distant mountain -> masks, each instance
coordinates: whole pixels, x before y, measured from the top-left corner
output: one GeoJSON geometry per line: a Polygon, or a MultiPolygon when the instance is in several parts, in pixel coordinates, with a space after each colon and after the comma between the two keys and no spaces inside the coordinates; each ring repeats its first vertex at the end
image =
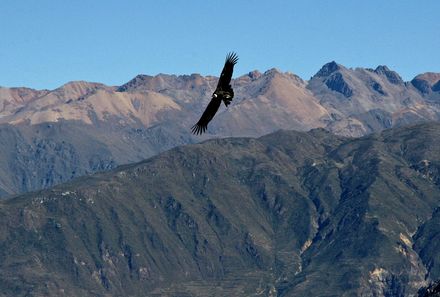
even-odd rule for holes
{"type": "Polygon", "coordinates": [[[429,72],[422,74],[421,74],[415,77],[411,82],[412,85],[418,89],[421,93],[425,94],[429,94],[433,92],[438,92],[440,89],[440,73],[436,73],[429,72]]]}
{"type": "Polygon", "coordinates": [[[404,82],[398,74],[385,66],[379,66],[375,69],[349,69],[335,62],[330,62],[322,67],[308,82],[291,73],[283,73],[274,68],[262,73],[255,70],[232,81],[236,96],[229,109],[222,106],[209,126],[208,133],[200,137],[190,135],[190,127],[197,121],[210,99],[219,78],[194,74],[181,76],[161,74],[155,76],[139,75],[122,86],[108,86],[98,83],[79,81],[68,83],[54,90],[35,90],[24,88],[0,88],[0,197],[45,188],[78,176],[112,168],[117,165],[139,161],[176,146],[221,137],[256,137],[282,129],[305,131],[320,127],[342,136],[360,136],[392,127],[427,121],[438,121],[440,113],[440,74],[426,73],[418,76],[410,82],[404,82]]]}
{"type": "Polygon", "coordinates": [[[109,172],[78,179],[51,189],[27,194],[0,202],[0,284],[2,296],[322,296],[412,296],[431,279],[440,279],[438,234],[440,195],[440,124],[432,123],[392,129],[358,139],[335,136],[320,128],[307,132],[281,131],[259,138],[237,138],[217,139],[173,149],[138,164],[123,166],[109,172]]]}
{"type": "MultiPolygon", "coordinates": [[[[378,66],[375,70],[362,68],[348,69],[341,65],[332,62],[325,65],[309,82],[307,86],[320,100],[320,104],[326,108],[334,120],[329,123],[327,128],[337,134],[353,136],[360,136],[387,128],[428,120],[439,120],[439,105],[432,99],[439,95],[432,92],[428,94],[421,91],[411,83],[404,82],[398,74],[385,66],[378,66]]],[[[438,80],[440,80],[440,74],[438,74],[438,80]]]]}
{"type": "Polygon", "coordinates": [[[46,95],[50,91],[46,90],[35,90],[28,88],[4,88],[0,87],[0,112],[2,117],[11,113],[24,106],[31,101],[36,98],[46,95]]]}

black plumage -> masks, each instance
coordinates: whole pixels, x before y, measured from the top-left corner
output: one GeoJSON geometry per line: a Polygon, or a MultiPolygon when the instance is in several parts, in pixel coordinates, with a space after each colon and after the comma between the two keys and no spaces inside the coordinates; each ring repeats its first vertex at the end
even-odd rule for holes
{"type": "Polygon", "coordinates": [[[223,101],[226,107],[230,104],[234,96],[233,90],[230,84],[233,72],[233,66],[237,63],[238,57],[235,53],[231,52],[226,56],[226,60],[217,85],[216,89],[213,94],[210,102],[202,115],[200,119],[191,129],[193,134],[201,134],[206,131],[208,123],[210,122],[216,113],[219,108],[222,101],[223,101]]]}

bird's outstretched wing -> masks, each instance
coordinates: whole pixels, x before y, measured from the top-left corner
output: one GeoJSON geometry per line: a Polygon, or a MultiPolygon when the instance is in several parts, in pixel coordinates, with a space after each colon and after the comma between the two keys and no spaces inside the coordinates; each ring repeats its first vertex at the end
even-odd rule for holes
{"type": "Polygon", "coordinates": [[[216,113],[220,106],[222,99],[213,97],[204,112],[199,120],[191,129],[192,133],[197,135],[205,132],[207,128],[208,123],[210,122],[216,113]]]}
{"type": "Polygon", "coordinates": [[[233,68],[234,66],[238,61],[238,56],[233,51],[226,56],[225,64],[221,73],[217,86],[216,91],[221,90],[225,91],[231,88],[230,84],[233,72],[233,68]]]}
{"type": "Polygon", "coordinates": [[[216,89],[213,94],[212,98],[206,109],[202,115],[200,119],[191,129],[193,134],[201,134],[206,131],[208,123],[210,122],[219,108],[222,100],[227,107],[234,97],[234,93],[232,88],[230,84],[232,76],[234,65],[238,62],[238,57],[235,53],[231,52],[226,57],[225,64],[221,73],[216,89]]]}

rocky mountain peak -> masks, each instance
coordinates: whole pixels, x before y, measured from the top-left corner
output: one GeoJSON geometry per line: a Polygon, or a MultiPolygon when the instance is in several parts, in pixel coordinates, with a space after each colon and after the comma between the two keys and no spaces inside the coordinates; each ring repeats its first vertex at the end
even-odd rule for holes
{"type": "Polygon", "coordinates": [[[50,91],[46,90],[37,90],[29,88],[23,87],[6,88],[0,87],[0,101],[4,101],[5,100],[11,103],[13,102],[18,103],[25,103],[31,101],[36,98],[40,96],[42,96],[48,93],[50,91]]]}
{"type": "Polygon", "coordinates": [[[266,71],[265,71],[263,75],[266,76],[272,76],[276,74],[280,74],[282,73],[279,69],[275,68],[272,68],[270,69],[266,71]]]}
{"type": "Polygon", "coordinates": [[[426,81],[431,86],[435,85],[436,83],[440,81],[440,73],[430,72],[425,72],[427,73],[420,74],[415,77],[415,79],[418,79],[426,81]]]}
{"type": "Polygon", "coordinates": [[[206,79],[212,78],[210,76],[204,77],[197,73],[194,73],[190,75],[173,75],[160,73],[154,76],[146,75],[142,74],[138,75],[134,78],[126,83],[117,88],[117,92],[138,91],[152,91],[159,92],[163,91],[167,89],[181,89],[192,88],[203,85],[206,79]]]}
{"type": "Polygon", "coordinates": [[[330,62],[325,64],[315,75],[315,76],[320,77],[326,77],[335,72],[341,69],[341,66],[334,61],[332,61],[330,62]]]}
{"type": "MultiPolygon", "coordinates": [[[[100,90],[106,90],[113,91],[115,87],[110,87],[100,83],[89,82],[85,81],[71,81],[52,91],[48,94],[54,96],[51,98],[58,98],[63,100],[61,101],[67,100],[68,102],[72,102],[72,100],[80,99],[81,100],[90,95],[100,90]]],[[[48,101],[45,103],[50,104],[48,101]]]]}
{"type": "Polygon", "coordinates": [[[380,65],[378,66],[377,66],[375,70],[374,71],[374,72],[379,73],[383,73],[391,71],[386,65],[380,65]]]}
{"type": "Polygon", "coordinates": [[[249,72],[248,75],[251,79],[251,80],[255,80],[261,77],[262,75],[262,73],[257,70],[256,70],[249,72]]]}
{"type": "Polygon", "coordinates": [[[440,91],[440,73],[427,72],[416,76],[412,81],[411,79],[411,84],[419,91],[423,94],[425,95],[430,93],[433,91],[435,92],[440,91]]]}
{"type": "Polygon", "coordinates": [[[412,85],[423,94],[428,94],[432,92],[432,91],[436,92],[440,91],[440,73],[427,72],[416,76],[411,82],[412,85]]]}
{"type": "Polygon", "coordinates": [[[107,88],[107,86],[101,83],[97,83],[84,81],[71,81],[54,90],[55,91],[61,91],[79,93],[88,93],[89,91],[101,88],[107,88]]]}
{"type": "Polygon", "coordinates": [[[376,74],[380,75],[384,75],[390,83],[395,84],[402,84],[404,83],[402,79],[398,73],[389,69],[387,66],[383,65],[379,65],[374,71],[376,74]]]}
{"type": "Polygon", "coordinates": [[[118,87],[117,90],[118,92],[122,92],[129,91],[133,89],[137,89],[139,86],[147,84],[153,79],[153,76],[141,74],[138,75],[126,83],[118,87]]]}

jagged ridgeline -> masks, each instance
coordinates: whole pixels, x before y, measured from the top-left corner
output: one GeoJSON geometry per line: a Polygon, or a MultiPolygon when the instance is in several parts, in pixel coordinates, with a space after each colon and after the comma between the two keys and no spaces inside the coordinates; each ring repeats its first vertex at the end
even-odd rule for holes
{"type": "Polygon", "coordinates": [[[285,73],[272,69],[262,73],[254,71],[233,79],[234,99],[228,109],[222,106],[203,137],[191,135],[190,128],[202,113],[216,87],[219,78],[195,74],[178,76],[161,74],[156,76],[140,75],[121,86],[108,86],[98,83],[79,81],[68,83],[54,90],[34,90],[27,88],[0,88],[0,185],[0,197],[46,188],[76,177],[113,168],[118,165],[137,162],[179,145],[197,142],[210,138],[230,136],[244,137],[258,137],[282,128],[304,131],[321,126],[339,135],[350,136],[360,136],[392,127],[430,120],[439,120],[440,73],[427,73],[419,75],[410,82],[404,82],[398,74],[385,66],[369,69],[361,68],[349,69],[333,61],[323,66],[308,82],[291,73],[285,73]]]}
{"type": "Polygon", "coordinates": [[[0,284],[2,296],[377,296],[415,296],[419,288],[440,277],[439,225],[440,221],[440,124],[431,123],[416,126],[397,128],[357,139],[336,136],[322,129],[305,132],[281,131],[259,138],[236,138],[218,139],[176,148],[137,164],[120,167],[106,173],[80,178],[53,188],[16,197],[0,203],[0,284]]]}

